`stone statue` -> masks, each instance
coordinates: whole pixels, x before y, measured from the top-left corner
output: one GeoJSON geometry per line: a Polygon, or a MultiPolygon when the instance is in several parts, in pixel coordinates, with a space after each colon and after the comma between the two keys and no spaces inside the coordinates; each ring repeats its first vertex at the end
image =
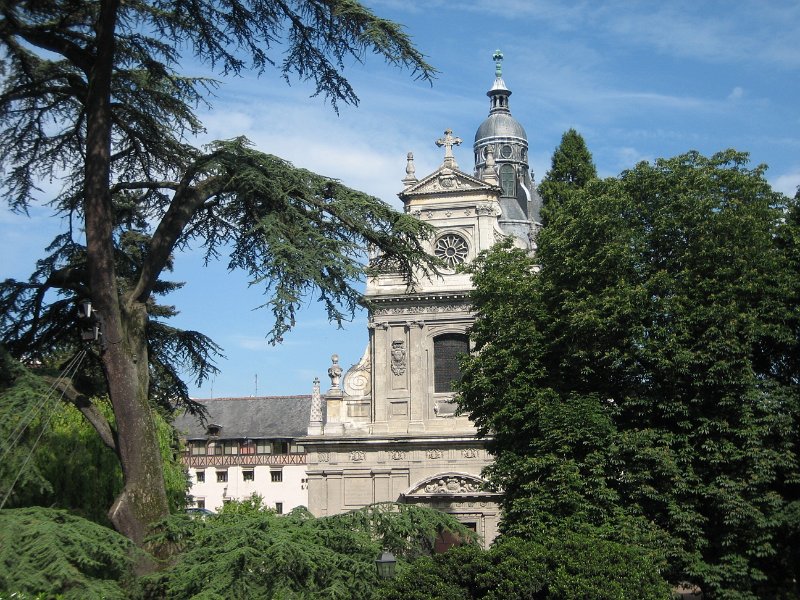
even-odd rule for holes
{"type": "Polygon", "coordinates": [[[331,380],[331,390],[340,390],[340,382],[343,370],[339,364],[339,358],[337,354],[333,354],[331,357],[332,364],[328,370],[328,375],[331,380]]]}

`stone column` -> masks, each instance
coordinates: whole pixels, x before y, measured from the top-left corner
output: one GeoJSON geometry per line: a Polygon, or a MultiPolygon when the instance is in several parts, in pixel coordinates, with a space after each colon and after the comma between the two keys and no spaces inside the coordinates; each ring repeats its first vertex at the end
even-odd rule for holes
{"type": "Polygon", "coordinates": [[[320,382],[319,378],[315,378],[313,384],[310,414],[310,421],[308,429],[308,435],[323,435],[323,421],[322,400],[320,390],[320,382]]]}

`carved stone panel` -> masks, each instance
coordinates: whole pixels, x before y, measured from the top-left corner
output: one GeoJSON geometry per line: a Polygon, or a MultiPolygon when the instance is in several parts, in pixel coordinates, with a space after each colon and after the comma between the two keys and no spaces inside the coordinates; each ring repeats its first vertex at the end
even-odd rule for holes
{"type": "Polygon", "coordinates": [[[427,479],[419,483],[411,490],[404,495],[414,497],[451,495],[455,496],[474,495],[488,495],[484,490],[484,480],[477,476],[461,473],[454,473],[444,473],[427,479]]]}
{"type": "Polygon", "coordinates": [[[480,484],[474,481],[456,477],[448,477],[427,483],[424,489],[425,493],[434,494],[453,494],[475,492],[480,490],[480,484]]]}
{"type": "Polygon", "coordinates": [[[400,376],[406,373],[407,359],[405,345],[405,340],[392,340],[391,357],[391,370],[394,375],[400,376]]]}

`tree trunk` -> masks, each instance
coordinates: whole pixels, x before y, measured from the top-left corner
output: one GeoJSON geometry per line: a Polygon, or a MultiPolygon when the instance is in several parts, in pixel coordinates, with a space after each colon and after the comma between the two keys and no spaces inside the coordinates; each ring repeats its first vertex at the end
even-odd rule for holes
{"type": "Polygon", "coordinates": [[[109,512],[109,517],[117,530],[141,545],[151,523],[166,516],[168,512],[168,507],[163,476],[163,468],[155,424],[153,420],[148,397],[149,382],[147,344],[145,330],[147,319],[146,309],[142,303],[133,303],[121,307],[122,324],[120,344],[115,344],[108,340],[103,359],[116,421],[118,437],[118,451],[123,473],[124,486],[109,512]]]}
{"type": "Polygon", "coordinates": [[[96,28],[96,60],[90,73],[87,103],[87,144],[85,194],[84,202],[89,276],[93,303],[102,320],[102,347],[101,356],[115,417],[118,436],[118,454],[122,466],[124,487],[109,512],[109,517],[118,531],[141,545],[151,523],[167,515],[168,511],[158,440],[148,400],[148,361],[145,331],[147,316],[144,303],[129,301],[119,296],[114,259],[113,233],[114,213],[109,190],[111,145],[110,92],[114,58],[114,38],[119,0],[102,0],[96,28]]]}

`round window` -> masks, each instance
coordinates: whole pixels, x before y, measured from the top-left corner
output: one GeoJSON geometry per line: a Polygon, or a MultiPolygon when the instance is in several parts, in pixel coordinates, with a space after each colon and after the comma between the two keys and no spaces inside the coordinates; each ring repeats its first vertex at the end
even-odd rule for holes
{"type": "Polygon", "coordinates": [[[506,144],[501,147],[500,151],[502,158],[510,158],[512,154],[512,148],[510,145],[506,144]]]}
{"type": "Polygon", "coordinates": [[[465,262],[468,252],[468,246],[466,241],[459,235],[449,233],[442,236],[436,240],[434,252],[437,257],[444,261],[445,265],[449,268],[455,268],[456,266],[465,262]]]}

